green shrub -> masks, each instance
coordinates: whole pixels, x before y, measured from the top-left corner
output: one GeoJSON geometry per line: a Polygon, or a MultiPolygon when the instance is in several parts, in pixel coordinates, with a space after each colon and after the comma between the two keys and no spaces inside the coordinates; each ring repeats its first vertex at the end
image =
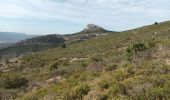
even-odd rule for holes
{"type": "Polygon", "coordinates": [[[109,87],[110,93],[109,91],[110,95],[115,96],[113,95],[120,94],[125,95],[126,94],[126,90],[123,84],[122,84],[118,82],[113,82],[110,87],[110,89],[109,87]]]}
{"type": "Polygon", "coordinates": [[[82,62],[81,64],[85,69],[88,65],[88,63],[84,62],[82,62]]]}
{"type": "Polygon", "coordinates": [[[59,68],[59,69],[52,71],[52,76],[64,76],[65,74],[65,76],[69,74],[70,74],[69,71],[63,68],[59,68]]]}
{"type": "Polygon", "coordinates": [[[40,90],[36,91],[37,92],[30,95],[26,95],[23,99],[22,97],[22,100],[41,100],[44,96],[48,94],[48,91],[45,89],[38,89],[40,90]]]}
{"type": "Polygon", "coordinates": [[[82,86],[78,86],[75,91],[76,91],[76,95],[81,98],[85,95],[88,95],[86,94],[90,91],[90,87],[87,85],[80,85],[82,86]]]}
{"type": "Polygon", "coordinates": [[[116,72],[115,70],[114,77],[117,81],[122,81],[128,78],[129,77],[129,73],[128,73],[124,70],[117,70],[116,72]]]}
{"type": "Polygon", "coordinates": [[[155,38],[151,38],[151,39],[146,41],[146,45],[148,48],[152,48],[156,46],[157,40],[155,38]]]}
{"type": "Polygon", "coordinates": [[[144,43],[134,43],[133,45],[129,46],[126,50],[126,55],[129,61],[132,61],[133,57],[134,56],[140,52],[145,51],[147,48],[144,43]]]}
{"type": "Polygon", "coordinates": [[[131,64],[127,64],[125,65],[126,69],[126,72],[130,74],[134,74],[135,73],[134,70],[134,66],[131,64]]]}
{"type": "Polygon", "coordinates": [[[112,71],[116,69],[117,67],[117,65],[113,64],[115,65],[110,65],[106,67],[105,66],[105,71],[112,71]]]}
{"type": "Polygon", "coordinates": [[[152,89],[144,90],[146,91],[141,94],[138,94],[138,96],[133,98],[138,98],[140,100],[168,100],[170,97],[170,90],[168,88],[162,87],[156,87],[154,88],[150,88],[152,89]]]}
{"type": "Polygon", "coordinates": [[[9,74],[5,74],[0,77],[0,83],[3,88],[10,89],[15,89],[20,88],[27,85],[28,81],[26,78],[20,76],[20,75],[13,73],[7,73],[9,74]]]}
{"type": "Polygon", "coordinates": [[[103,61],[103,57],[102,59],[100,55],[94,55],[96,56],[92,56],[91,59],[92,61],[97,62],[102,62],[103,61]]]}
{"type": "Polygon", "coordinates": [[[75,91],[70,91],[69,93],[65,94],[66,96],[64,97],[68,99],[69,97],[69,100],[80,100],[86,95],[87,95],[90,90],[90,87],[87,85],[79,85],[81,86],[77,86],[74,90],[75,91]]]}
{"type": "Polygon", "coordinates": [[[104,89],[108,89],[111,85],[111,83],[106,81],[103,81],[99,83],[99,87],[103,90],[104,89]]]}
{"type": "Polygon", "coordinates": [[[100,94],[97,98],[97,100],[108,100],[108,95],[106,94],[100,94]]]}
{"type": "Polygon", "coordinates": [[[58,62],[53,63],[55,64],[50,65],[50,71],[58,69],[58,64],[59,66],[58,62]]]}

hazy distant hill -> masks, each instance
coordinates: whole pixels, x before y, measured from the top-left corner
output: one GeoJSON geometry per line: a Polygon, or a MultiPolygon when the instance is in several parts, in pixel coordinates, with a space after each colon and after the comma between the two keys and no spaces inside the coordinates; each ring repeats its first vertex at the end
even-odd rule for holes
{"type": "Polygon", "coordinates": [[[40,36],[35,37],[23,40],[17,43],[17,44],[21,45],[30,44],[59,44],[64,42],[65,41],[63,37],[61,35],[53,34],[52,35],[48,35],[40,36]]]}
{"type": "Polygon", "coordinates": [[[27,35],[22,33],[12,32],[0,32],[0,43],[8,43],[20,41],[24,39],[30,38],[35,36],[32,35],[27,35]]]}

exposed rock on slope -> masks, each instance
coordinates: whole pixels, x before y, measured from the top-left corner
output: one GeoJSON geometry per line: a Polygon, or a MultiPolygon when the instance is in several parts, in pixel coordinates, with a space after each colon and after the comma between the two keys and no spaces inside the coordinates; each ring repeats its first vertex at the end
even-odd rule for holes
{"type": "Polygon", "coordinates": [[[93,24],[88,24],[84,30],[82,31],[87,32],[99,32],[97,31],[103,32],[107,32],[107,30],[97,25],[93,24]]]}

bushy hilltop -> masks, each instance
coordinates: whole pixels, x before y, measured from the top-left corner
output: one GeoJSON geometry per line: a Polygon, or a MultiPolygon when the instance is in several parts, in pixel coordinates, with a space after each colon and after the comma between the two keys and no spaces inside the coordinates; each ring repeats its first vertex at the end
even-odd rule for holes
{"type": "Polygon", "coordinates": [[[93,100],[161,100],[170,100],[170,22],[157,23],[153,25],[146,26],[135,29],[117,33],[106,35],[98,38],[94,38],[86,41],[67,45],[61,48],[61,47],[45,50],[34,54],[25,56],[18,58],[5,60],[1,60],[0,68],[3,70],[0,73],[0,80],[1,88],[0,97],[9,99],[10,97],[19,100],[93,100]]]}

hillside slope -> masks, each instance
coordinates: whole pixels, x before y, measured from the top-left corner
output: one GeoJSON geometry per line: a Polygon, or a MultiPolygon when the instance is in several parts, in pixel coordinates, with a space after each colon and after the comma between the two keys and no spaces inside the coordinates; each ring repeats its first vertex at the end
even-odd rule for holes
{"type": "Polygon", "coordinates": [[[58,47],[64,44],[72,44],[88,40],[92,38],[96,38],[101,36],[110,34],[111,32],[112,31],[108,31],[96,25],[90,24],[82,31],[77,33],[66,35],[59,35],[55,34],[38,36],[36,37],[24,39],[25,40],[18,41],[12,45],[8,46],[4,46],[3,48],[0,48],[0,56],[3,57],[11,57],[20,56],[24,54],[28,54],[44,50],[58,47]]]}
{"type": "Polygon", "coordinates": [[[13,57],[17,56],[17,57],[25,54],[29,54],[35,52],[41,51],[43,50],[57,47],[63,44],[64,44],[65,41],[63,37],[58,35],[46,35],[44,36],[39,36],[31,38],[26,39],[18,42],[17,43],[13,43],[13,45],[8,46],[1,48],[0,49],[0,56],[3,57],[13,57]]]}
{"type": "MultiPolygon", "coordinates": [[[[67,45],[67,48],[56,48],[43,51],[30,55],[19,58],[15,61],[14,59],[6,60],[2,63],[0,68],[4,69],[4,72],[1,72],[1,80],[5,80],[0,84],[9,83],[5,79],[12,75],[16,75],[17,79],[28,80],[23,82],[19,82],[21,86],[13,87],[13,84],[8,84],[12,87],[5,86],[0,90],[4,91],[0,94],[7,97],[11,96],[15,97],[20,100],[77,100],[92,100],[90,99],[99,100],[110,100],[114,99],[123,100],[166,100],[170,99],[170,22],[164,22],[157,25],[152,25],[139,28],[118,33],[106,35],[98,38],[94,38],[83,42],[67,45]]],[[[10,82],[16,80],[11,78],[10,82]]]]}

